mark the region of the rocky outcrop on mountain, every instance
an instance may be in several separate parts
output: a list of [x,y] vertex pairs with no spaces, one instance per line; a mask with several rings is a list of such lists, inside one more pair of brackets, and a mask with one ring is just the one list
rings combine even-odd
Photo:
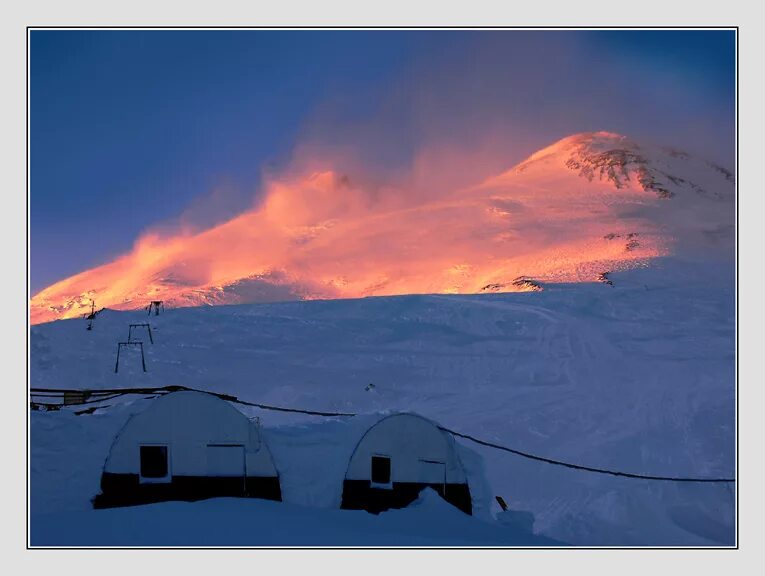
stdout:
[[[719,199],[725,197],[721,191],[702,186],[676,173],[677,165],[699,164],[720,174],[730,183],[734,183],[734,176],[730,171],[714,163],[697,159],[684,152],[669,148],[656,148],[644,147],[621,135],[605,132],[580,134],[564,139],[549,148],[534,155],[516,168],[518,172],[526,171],[531,162],[554,156],[563,156],[565,166],[590,182],[597,180],[611,183],[617,189],[622,189],[635,182],[643,191],[652,193],[662,199],[671,199],[678,193],[678,189],[687,189],[701,195]],[[674,166],[663,158],[676,161]]]
[[543,291],[543,286],[533,279],[525,276],[520,276],[513,280],[511,284],[519,291]]
[[611,233],[607,234],[603,237],[605,240],[624,239],[625,241],[624,250],[627,252],[633,251],[642,246],[638,240],[639,233],[635,232],[623,234]]
[[609,271],[605,271],[598,274],[597,279],[599,282],[612,286],[614,285],[613,281],[609,278],[610,273]]
[[508,283],[493,283],[485,285],[481,288],[481,292],[499,292],[516,291],[520,292],[535,291],[543,291],[544,289],[542,285],[532,278],[525,276],[520,276]]

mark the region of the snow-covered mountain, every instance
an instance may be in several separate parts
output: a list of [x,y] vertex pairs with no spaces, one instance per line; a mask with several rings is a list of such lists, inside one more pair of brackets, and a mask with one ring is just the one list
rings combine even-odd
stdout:
[[540,282],[590,282],[605,273],[632,268],[666,255],[720,253],[732,259],[735,194],[733,175],[726,169],[675,150],[646,145],[610,132],[571,135],[540,151],[502,174],[489,176],[469,187],[421,192],[399,187],[373,188],[331,171],[290,176],[268,182],[263,200],[252,209],[212,229],[166,236],[148,234],[138,240],[132,253],[47,287],[31,299],[32,323],[82,316],[92,308],[137,309],[156,299],[172,307],[217,304],[341,298],[420,293],[454,294],[537,290]]
[[[102,388],[179,385],[231,394],[248,401],[313,410],[360,413],[349,418],[321,418],[235,406],[251,417],[259,417],[283,482],[284,508],[252,504],[252,514],[272,514],[278,537],[251,533],[247,544],[455,543],[503,545],[524,542],[501,531],[494,518],[499,510],[493,496],[502,496],[512,509],[534,513],[536,534],[574,545],[732,545],[735,541],[735,487],[730,485],[657,482],[604,476],[540,463],[458,439],[469,474],[476,520],[493,525],[441,524],[440,516],[400,516],[402,523],[417,521],[418,533],[391,534],[397,515],[376,520],[337,510],[342,480],[353,445],[378,412],[417,411],[451,429],[534,454],[584,465],[642,474],[699,477],[735,477],[735,293],[733,264],[730,260],[659,257],[644,267],[609,274],[609,282],[542,284],[543,290],[501,294],[407,296],[172,309],[148,318],[145,311],[103,311],[87,331],[87,320],[64,320],[31,327],[31,386],[50,388]],[[206,531],[204,519],[226,517],[231,506],[225,502],[160,508],[143,512],[90,510],[110,444],[125,420],[151,400],[138,399],[77,417],[71,410],[31,413],[31,524],[33,543],[132,544],[226,542]],[[114,373],[116,342],[126,340],[129,323],[151,321],[154,344],[145,343],[147,372],[142,372],[140,357],[123,350],[119,373]],[[175,536],[138,537],[144,530],[129,527],[161,520],[163,527],[176,521],[184,526]],[[357,524],[369,531],[363,538],[351,536]],[[245,522],[244,512],[232,515],[232,526]],[[309,529],[330,522],[335,532]],[[289,524],[299,525],[290,541]]]
[[[530,453],[587,466],[658,476],[735,477],[735,183],[726,169],[677,151],[647,145],[602,131],[565,138],[510,169],[465,188],[417,195],[398,190],[369,190],[331,172],[272,182],[262,203],[234,219],[203,232],[141,238],[132,254],[49,287],[32,299],[31,387],[92,389],[178,385],[230,394],[254,402],[323,411],[355,412],[360,416],[329,419],[236,406],[250,417],[259,417],[283,481],[284,505],[249,503],[246,514],[225,501],[119,511],[91,511],[108,448],[125,420],[151,400],[135,399],[79,416],[68,410],[31,413],[31,530],[33,543],[126,544],[228,542],[205,530],[205,518],[229,519],[233,527],[245,524],[250,513],[270,516],[275,532],[252,532],[244,544],[541,544],[547,538],[574,545],[734,545],[736,538],[736,485],[639,481],[556,467],[457,439],[473,493],[473,525],[426,497],[415,509],[375,518],[336,509],[348,452],[370,421],[389,411],[415,411],[459,432]],[[154,343],[145,345],[147,372],[141,370],[140,358],[124,351],[119,372],[114,372],[116,343],[127,339],[128,323],[151,321]],[[533,512],[535,535],[508,533],[497,519],[495,496],[502,496],[513,510]],[[135,539],[141,522],[184,525],[177,539],[166,540],[159,529]],[[89,331],[85,320],[47,321],[89,313],[92,298],[101,309]],[[165,312],[150,318],[142,307],[155,298],[165,300]],[[333,524],[334,532],[310,528]]]

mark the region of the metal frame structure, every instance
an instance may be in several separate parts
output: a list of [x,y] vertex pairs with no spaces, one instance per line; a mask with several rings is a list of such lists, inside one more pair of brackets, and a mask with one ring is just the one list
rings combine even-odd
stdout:
[[130,323],[129,326],[129,331],[128,342],[133,342],[132,337],[132,329],[138,327],[146,327],[147,329],[151,344],[153,345],[153,338],[151,330],[151,327],[149,323]]
[[118,373],[119,366],[120,352],[123,347],[134,346],[140,346],[142,364],[143,372],[147,372],[145,361],[144,349],[142,341],[132,341],[130,342],[120,342],[118,343],[116,363],[115,366],[115,373]]
[[155,315],[159,315],[161,309],[164,313],[164,304],[162,300],[158,300],[156,301],[151,301],[147,308],[149,317],[152,314],[152,308],[155,312]]

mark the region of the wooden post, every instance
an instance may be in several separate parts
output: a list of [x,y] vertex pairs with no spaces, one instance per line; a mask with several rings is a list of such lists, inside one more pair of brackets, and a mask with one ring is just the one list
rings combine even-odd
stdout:
[[121,343],[118,343],[117,356],[116,358],[115,373],[118,373],[119,361],[121,347]]
[[141,342],[139,342],[140,347],[141,351],[141,355],[143,372],[147,372],[146,367],[144,354],[143,343]]

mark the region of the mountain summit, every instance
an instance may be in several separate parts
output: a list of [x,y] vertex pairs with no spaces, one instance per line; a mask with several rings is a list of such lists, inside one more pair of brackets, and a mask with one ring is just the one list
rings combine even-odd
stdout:
[[421,293],[469,293],[540,290],[545,283],[602,281],[608,272],[646,265],[657,256],[698,252],[733,257],[735,179],[727,169],[674,149],[646,145],[614,133],[595,132],[571,135],[535,153],[516,166],[466,188],[419,193],[398,187],[367,189],[355,179],[329,170],[268,181],[260,204],[220,225],[200,232],[162,236],[150,233],[138,239],[132,252],[50,286],[31,298],[31,319],[34,323],[81,316],[95,306],[122,309],[142,308],[152,300],[163,300],[168,307]]
[[[605,180],[618,189],[625,187],[634,180],[644,191],[654,193],[660,198],[668,199],[679,193],[686,191],[722,199],[726,196],[726,190],[717,189],[721,177],[732,184],[734,180],[732,173],[726,169],[715,164],[698,159],[676,149],[642,146],[622,135],[603,131],[577,134],[560,140],[554,144],[535,153],[515,168],[517,173],[542,165],[563,161],[566,167],[588,180]],[[698,180],[713,185],[709,191],[693,180]]]

